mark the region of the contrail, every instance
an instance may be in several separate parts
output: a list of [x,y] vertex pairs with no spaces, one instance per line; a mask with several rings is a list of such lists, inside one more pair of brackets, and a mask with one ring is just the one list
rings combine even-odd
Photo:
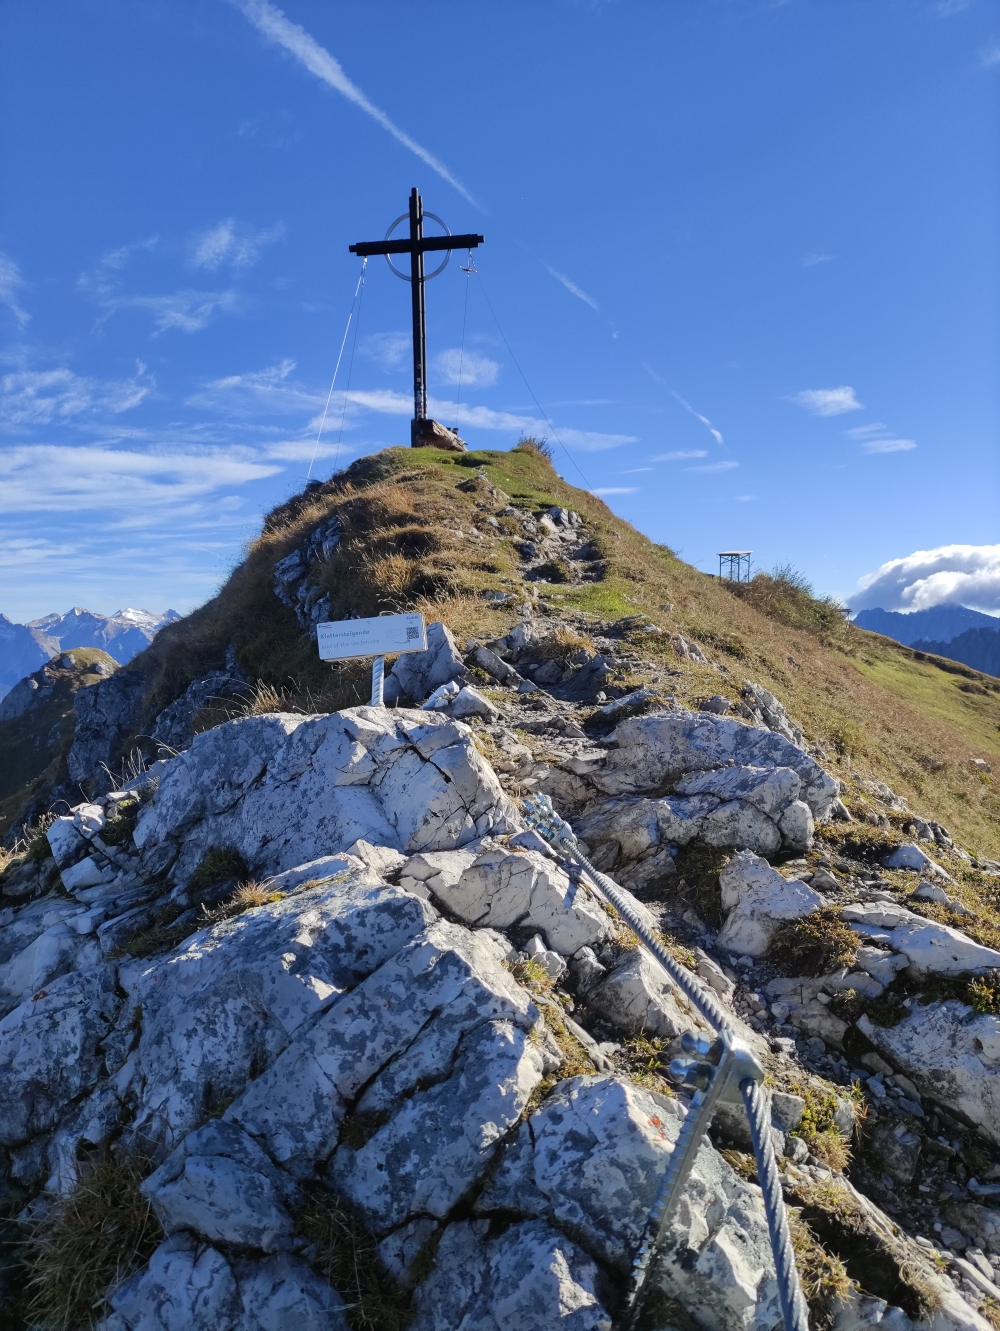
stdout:
[[285,49],[294,56],[312,73],[367,113],[399,142],[412,152],[451,185],[472,205],[480,207],[475,199],[438,159],[393,123],[387,115],[373,104],[348,77],[337,60],[299,25],[290,21],[281,10],[267,0],[230,0],[268,40]]
[[715,439],[721,446],[725,446],[722,434],[713,426],[709,419],[697,411],[684,399],[679,394],[672,390],[672,396],[689,412],[706,426]]
[[562,284],[574,295],[594,309],[595,311],[599,311],[599,307],[596,301],[589,296],[566,276],[549,265],[546,265],[548,272],[558,281]]

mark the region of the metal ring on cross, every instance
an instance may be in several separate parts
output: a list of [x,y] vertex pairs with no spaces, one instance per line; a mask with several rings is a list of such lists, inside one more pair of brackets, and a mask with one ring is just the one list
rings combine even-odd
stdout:
[[[443,261],[438,268],[424,278],[425,282],[433,279],[442,272],[450,260],[452,250],[447,250]],[[390,255],[386,254],[385,258],[391,270],[400,278],[408,282],[413,281],[409,275],[400,271],[393,263]],[[409,218],[408,212],[401,215],[392,223],[385,236],[385,240],[389,240],[393,231],[403,221]],[[430,218],[442,226],[446,235],[451,236],[450,230],[439,216],[425,211],[421,216]]]

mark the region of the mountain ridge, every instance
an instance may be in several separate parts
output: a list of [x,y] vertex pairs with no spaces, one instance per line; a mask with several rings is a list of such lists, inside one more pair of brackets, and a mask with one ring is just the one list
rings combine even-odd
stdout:
[[943,643],[949,642],[970,628],[985,628],[1000,631],[1000,618],[964,606],[940,605],[913,612],[888,611],[879,607],[859,611],[852,622],[858,627],[890,637],[904,645],[913,646],[919,638]]

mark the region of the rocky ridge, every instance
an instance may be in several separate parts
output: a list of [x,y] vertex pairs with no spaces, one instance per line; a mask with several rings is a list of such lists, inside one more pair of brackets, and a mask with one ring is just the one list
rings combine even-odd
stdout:
[[[748,682],[736,707],[720,694],[694,712],[669,695],[669,670],[630,692],[626,682],[641,658],[643,619],[602,624],[532,613],[501,638],[458,645],[442,625],[432,626],[427,653],[402,658],[389,677],[407,707],[249,716],[196,735],[181,754],[55,819],[3,879],[0,1048],[14,1081],[0,1120],[9,1210],[40,1221],[104,1148],[143,1156],[152,1169],[143,1186],[164,1235],[148,1263],[107,1294],[104,1331],[176,1327],[348,1326],[352,1315],[299,1224],[314,1189],[340,1199],[373,1237],[382,1266],[411,1294],[413,1328],[609,1327],[619,1312],[627,1266],[685,1110],[662,1071],[693,1015],[666,975],[521,821],[516,797],[539,788],[575,823],[596,863],[636,895],[636,905],[730,1010],[769,1067],[773,1132],[788,1198],[850,1278],[815,1297],[817,1326],[985,1328],[1000,1236],[992,1204],[1000,1121],[994,1090],[1000,1020],[962,1001],[1000,965],[1000,953],[972,937],[951,893],[961,860],[941,826],[913,815],[912,837],[875,868],[851,850],[853,792],[829,774],[774,696]],[[780,1324],[767,1232],[740,1114],[719,1113],[651,1280],[658,1326],[773,1329]],[[809,918],[834,919],[855,944],[850,964],[801,975],[775,960]],[[893,791],[859,777],[867,801],[901,815]],[[698,854],[716,866],[716,896],[695,890]],[[962,983],[966,989],[921,1005],[921,986]]]

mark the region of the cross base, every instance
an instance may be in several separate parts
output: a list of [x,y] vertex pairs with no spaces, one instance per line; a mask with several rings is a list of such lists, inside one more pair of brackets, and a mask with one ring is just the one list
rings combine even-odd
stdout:
[[411,448],[432,447],[452,452],[461,453],[468,451],[468,445],[453,431],[430,418],[416,418],[411,420]]

